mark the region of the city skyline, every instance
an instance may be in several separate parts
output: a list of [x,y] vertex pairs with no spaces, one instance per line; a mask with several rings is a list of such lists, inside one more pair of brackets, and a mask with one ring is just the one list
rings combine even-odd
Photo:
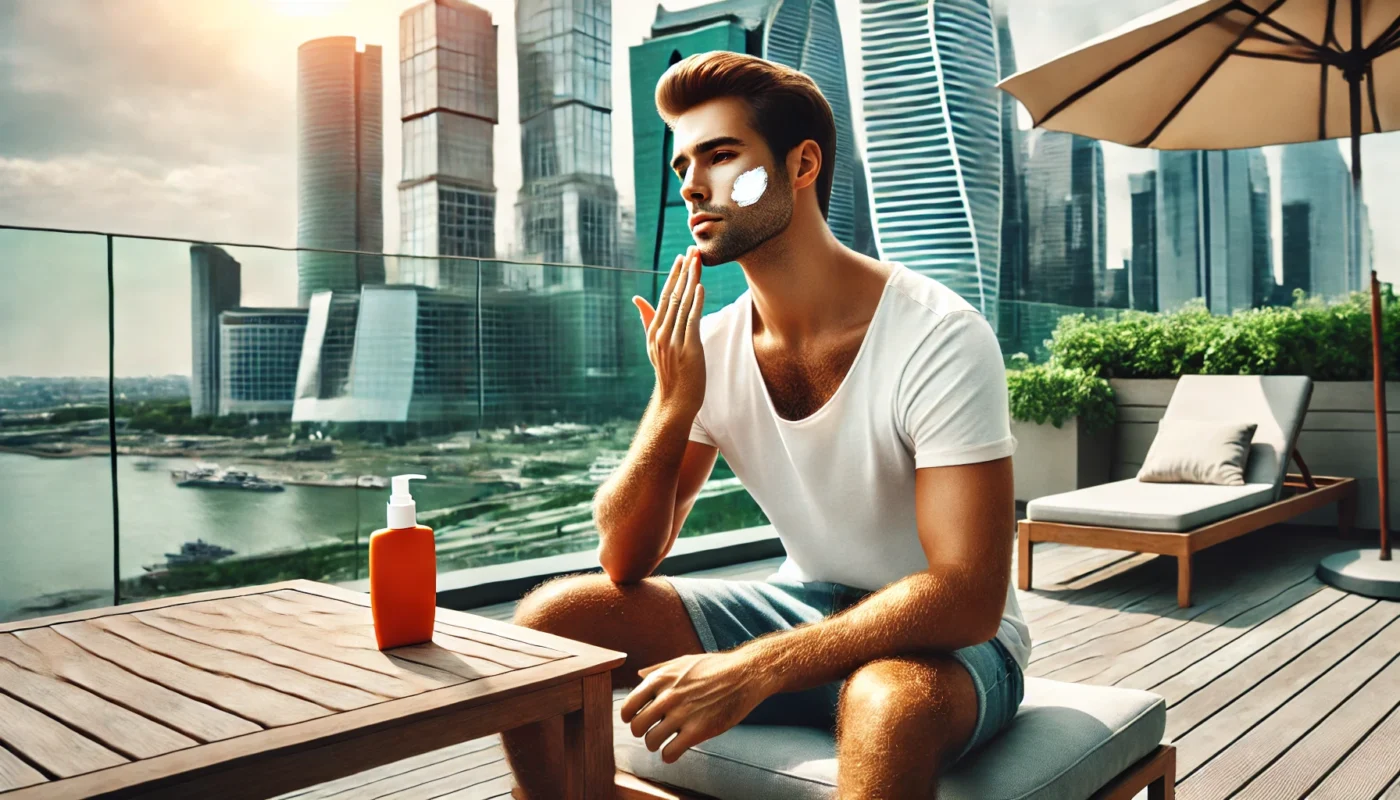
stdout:
[[[267,24],[267,19],[242,20],[230,5],[211,1],[197,20],[185,9],[148,1],[169,12],[149,37],[186,35],[188,42],[156,54],[103,32],[130,24],[99,10],[88,18],[56,15],[39,4],[21,2],[0,11],[0,52],[11,69],[0,77],[0,111],[0,126],[15,133],[0,152],[0,185],[19,188],[0,195],[0,218],[8,222],[290,245],[286,231],[295,231],[293,92],[288,92],[297,44],[331,33],[355,34],[361,43],[383,43],[385,72],[396,69],[400,60],[394,31],[399,15],[413,3],[355,0],[321,5],[348,9],[342,15],[285,17],[264,36],[247,39],[205,31],[206,26]],[[190,288],[171,277],[189,269],[187,248],[126,240],[117,246],[118,332],[120,374],[161,374],[191,359],[189,348],[153,323],[149,311],[188,301]],[[1019,64],[1030,66],[1160,4],[1151,0],[1097,6],[1090,14],[1067,15],[1065,0],[1039,4],[1016,0],[1005,4]],[[32,118],[81,120],[94,109],[73,107],[75,89],[57,82],[75,66],[55,63],[33,44],[65,33],[90,45],[79,63],[97,69],[106,93],[119,100],[95,106],[108,115],[94,124],[35,131],[34,122],[12,116],[18,111],[53,108]],[[500,28],[501,119],[496,132],[500,208],[512,214],[519,164],[499,142],[520,132],[504,122],[519,116],[513,81],[513,21],[500,2],[482,2]],[[1156,153],[1107,146],[1104,153],[1109,264],[1132,246],[1127,174],[1155,163]],[[35,263],[99,278],[106,262],[99,248],[76,237],[49,238],[42,247],[12,235],[0,241],[0,263]],[[244,250],[234,255],[244,266],[244,304],[251,307],[291,306],[296,292],[295,259],[283,254]],[[97,324],[84,337],[70,330],[50,339],[80,346],[6,355],[0,365],[3,374],[97,374],[105,365],[80,344],[103,334]],[[10,301],[0,300],[0,319],[34,327],[60,317],[59,306],[44,297],[42,285],[25,270],[17,270]],[[621,0],[613,11],[612,74],[615,92],[621,97],[627,64],[618,54],[647,35],[652,6],[630,14]],[[400,180],[400,81],[385,74],[384,180]],[[848,65],[859,62],[859,6],[841,2],[837,8]],[[611,160],[621,203],[632,192],[630,142],[619,139]],[[105,290],[83,284],[62,305],[91,311],[95,324],[105,316]],[[199,98],[197,109],[184,108],[152,76],[152,62]],[[384,242],[399,242],[398,192],[385,192]],[[1278,152],[1266,149],[1274,190],[1274,250],[1281,248]],[[1386,168],[1386,136],[1365,139],[1371,181]],[[1383,279],[1395,268],[1385,257],[1393,232],[1382,227],[1373,238]],[[150,120],[134,126],[121,109],[134,103],[149,111]],[[181,71],[185,52],[205,50],[209,62]],[[861,115],[861,81],[851,80],[853,115]],[[199,116],[202,135],[171,136]],[[632,109],[615,102],[613,125],[623,126]],[[1368,200],[1384,216],[1387,199],[1379,192]],[[261,15],[286,12],[286,3],[269,3]],[[512,238],[507,220],[499,219],[498,237]],[[235,70],[210,69],[231,59]],[[862,125],[856,125],[857,145],[866,137]],[[667,3],[676,9],[696,3]]]

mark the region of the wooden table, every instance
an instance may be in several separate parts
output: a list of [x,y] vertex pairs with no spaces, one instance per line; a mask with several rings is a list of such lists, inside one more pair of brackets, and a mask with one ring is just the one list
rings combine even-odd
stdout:
[[381,652],[374,645],[368,595],[310,581],[292,582],[199,594],[0,625],[0,796],[5,800],[99,796],[265,798],[546,718],[563,715],[568,756],[565,767],[569,798],[609,798],[613,780],[610,670],[622,663],[625,655],[460,612],[439,608],[434,642]]

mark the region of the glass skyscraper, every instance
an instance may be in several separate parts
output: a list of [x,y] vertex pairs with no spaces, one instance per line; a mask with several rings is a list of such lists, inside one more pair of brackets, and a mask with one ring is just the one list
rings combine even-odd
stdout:
[[[726,0],[676,11],[658,7],[650,38],[629,50],[637,222],[636,267],[661,274],[657,280],[648,278],[636,292],[654,300],[676,255],[695,243],[688,224],[686,204],[680,194],[680,180],[668,167],[674,147],[671,132],[657,114],[653,95],[659,78],[671,65],[699,52],[722,51],[750,54],[798,69],[813,79],[831,106],[837,130],[835,164],[827,221],[838,241],[860,252],[876,256],[864,167],[856,148],[839,23],[833,0]],[[749,286],[737,263],[706,267],[707,312],[717,310],[737,298]]]
[[[402,139],[402,177],[398,186],[401,224],[401,253],[419,256],[495,257],[496,188],[494,184],[493,131],[498,119],[497,62],[497,30],[488,12],[462,0],[429,0],[405,11],[400,18],[400,64]],[[447,289],[460,289],[469,278],[474,291],[475,271],[468,262],[430,259],[402,259],[399,264],[398,282]]]
[[[611,9],[610,0],[518,0],[516,10],[523,183],[517,205],[520,247],[526,260],[574,264],[616,266],[617,197],[611,171]],[[582,284],[583,271],[546,273],[546,279],[569,277]]]
[[241,304],[241,265],[223,249],[212,245],[192,245],[190,249],[191,269],[191,373],[190,396],[192,417],[219,415],[220,370],[220,314]]
[[[1359,271],[1351,264],[1349,245],[1352,199],[1350,172],[1335,139],[1284,146],[1282,150],[1281,169],[1282,205],[1306,204],[1309,208],[1306,258],[1308,292],[1330,299],[1361,288]],[[1284,275],[1297,274],[1297,260],[1304,254],[1296,247],[1285,249]]]
[[1153,312],[1157,311],[1157,255],[1158,251],[1156,170],[1129,175],[1131,214],[1132,240],[1130,266],[1130,307],[1137,310]]
[[996,327],[1001,262],[1002,180],[1002,101],[994,87],[999,75],[998,37],[988,0],[863,0],[861,10],[865,124],[876,236],[881,255],[934,278],[958,292]]
[[1257,203],[1254,197],[1258,166],[1251,177],[1252,150],[1220,151],[1161,151],[1158,155],[1158,303],[1160,310],[1172,310],[1195,298],[1203,298],[1211,312],[1223,314],[1253,305],[1255,298],[1255,262]]
[[[311,40],[298,47],[297,122],[298,243],[300,247],[380,253],[383,249],[382,178],[383,167],[381,47],[369,44],[358,53],[355,38],[340,36]],[[326,290],[353,291],[362,285],[384,283],[383,256],[308,252],[298,252],[299,304],[304,307],[313,293]]]
[[296,383],[308,314],[307,309],[261,308],[241,308],[223,312],[220,317],[219,415],[266,415],[291,416]]
[[1095,307],[1095,284],[1106,279],[1106,217],[1103,154],[1099,141],[1066,133],[1041,129],[1031,132],[1026,171],[1026,196],[1028,225],[1027,268],[1028,278],[1023,297],[1036,302],[1083,307]]

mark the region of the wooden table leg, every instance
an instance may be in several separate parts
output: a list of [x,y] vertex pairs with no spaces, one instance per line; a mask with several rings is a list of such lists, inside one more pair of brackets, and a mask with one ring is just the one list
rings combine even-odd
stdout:
[[1033,546],[1027,525],[1023,522],[1019,527],[1017,535],[1018,541],[1018,581],[1017,588],[1024,591],[1029,591],[1032,583],[1032,564]]
[[582,678],[582,708],[564,716],[565,772],[565,797],[569,800],[608,800],[612,797],[615,771],[613,748],[611,679],[609,671]]

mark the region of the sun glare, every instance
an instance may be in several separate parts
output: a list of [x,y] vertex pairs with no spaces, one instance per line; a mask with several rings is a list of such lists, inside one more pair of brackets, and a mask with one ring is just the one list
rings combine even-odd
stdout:
[[348,0],[268,0],[272,8],[281,15],[300,17],[327,16],[345,9],[348,4]]

